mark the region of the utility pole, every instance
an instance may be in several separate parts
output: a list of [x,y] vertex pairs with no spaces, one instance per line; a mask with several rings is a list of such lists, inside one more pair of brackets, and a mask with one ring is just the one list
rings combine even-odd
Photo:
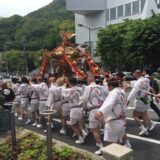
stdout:
[[25,74],[27,77],[28,73],[28,66],[27,62],[26,49],[26,39],[24,35],[21,40],[21,43],[23,47],[23,53],[25,66]]
[[91,28],[91,27],[81,24],[78,24],[79,27],[82,27],[88,29],[89,35],[89,49],[92,56],[92,44],[91,35],[91,31],[101,29],[102,27]]

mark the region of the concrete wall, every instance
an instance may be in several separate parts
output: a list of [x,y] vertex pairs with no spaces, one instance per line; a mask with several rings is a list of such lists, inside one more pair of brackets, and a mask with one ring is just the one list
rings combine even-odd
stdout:
[[[67,4],[66,9],[72,11],[75,13],[75,18],[76,38],[76,42],[84,44],[87,41],[89,41],[89,33],[88,29],[81,27],[78,26],[78,24],[81,24],[89,27],[92,28],[102,27],[102,28],[106,27],[106,25],[114,24],[123,22],[125,18],[126,19],[140,19],[138,18],[144,19],[149,17],[152,15],[151,12],[152,8],[155,12],[155,13],[159,13],[160,9],[158,9],[155,0],[146,0],[146,2],[142,13],[141,13],[127,17],[117,18],[119,19],[107,21],[106,14],[107,10],[105,9],[110,8],[124,4],[130,3],[135,1],[137,0],[66,0]],[[91,41],[95,42],[94,43],[94,49],[96,44],[97,38],[97,34],[98,30],[92,30],[91,33]]]
[[[105,19],[105,12],[104,11],[97,14],[93,14],[89,16],[85,16],[77,14],[75,14],[75,18],[76,34],[77,34],[76,37],[76,41],[80,43],[82,43],[89,40],[89,33],[88,29],[81,27],[78,26],[78,24],[82,24],[91,28],[93,28],[102,27],[102,28],[106,26],[104,19]],[[91,40],[94,41],[95,41],[97,37],[94,33],[95,33],[99,30],[97,28],[96,30],[92,30],[91,33]]]
[[151,10],[152,10],[156,13],[159,13],[159,10],[155,1],[156,0],[146,0],[146,5],[145,3],[144,9],[142,15],[142,17],[140,18],[144,19],[152,16],[152,14]]
[[[89,30],[83,27],[79,27],[78,24],[82,24],[91,28],[91,29],[100,27],[103,28],[106,26],[105,15],[105,11],[102,11],[102,12],[95,14],[94,14],[87,16],[82,15],[78,14],[75,14],[75,19],[76,37],[76,41],[77,43],[81,43],[83,44],[87,41],[89,41]],[[97,39],[97,32],[98,32],[100,28],[98,29],[91,30],[91,40],[93,43],[93,49],[95,49],[95,47]]]
[[105,0],[66,0],[66,9],[72,11],[76,12],[77,13],[83,14],[87,15],[85,14],[90,14],[94,13],[98,11],[102,11],[105,10]]

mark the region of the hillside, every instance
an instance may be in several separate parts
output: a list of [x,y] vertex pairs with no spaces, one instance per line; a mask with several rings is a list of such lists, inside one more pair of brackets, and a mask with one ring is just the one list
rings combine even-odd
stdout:
[[1,18],[0,21],[0,51],[2,51],[12,49],[17,49],[21,50],[25,44],[27,50],[38,50],[43,48],[50,49],[54,47],[59,43],[60,39],[59,32],[62,30],[70,31],[74,31],[74,17],[73,13],[66,11],[65,6],[66,6],[65,1],[66,0],[55,0],[48,5],[38,10],[31,13],[24,17],[19,16],[15,15],[9,18]]

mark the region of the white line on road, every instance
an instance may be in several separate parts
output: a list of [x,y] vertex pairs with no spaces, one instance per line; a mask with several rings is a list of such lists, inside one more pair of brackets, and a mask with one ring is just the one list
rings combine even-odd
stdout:
[[[127,110],[134,110],[134,107],[127,107]],[[151,112],[155,112],[151,109],[148,109],[147,111]]]
[[[126,119],[129,120],[134,121],[134,119],[132,118],[127,117]],[[155,123],[160,124],[160,122],[154,121]]]
[[[158,144],[160,144],[160,140],[157,140],[149,138],[137,136],[137,135],[128,134],[126,135],[130,138],[141,140],[147,142]],[[61,120],[57,119],[54,118],[53,120],[57,122],[61,122]],[[67,121],[67,125],[71,126],[71,125],[69,121]],[[127,118],[127,119],[131,120],[135,120],[132,118]]]
[[144,137],[136,136],[138,135],[127,134],[128,137],[131,138],[142,140],[148,142],[158,144],[160,144],[160,141],[158,140],[153,139]]

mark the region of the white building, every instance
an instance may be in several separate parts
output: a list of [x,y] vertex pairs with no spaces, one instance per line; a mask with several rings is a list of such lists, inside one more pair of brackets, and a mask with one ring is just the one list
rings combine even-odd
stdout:
[[[152,16],[152,12],[153,10],[155,14],[160,12],[160,0],[66,0],[66,9],[75,13],[75,18],[76,38],[76,42],[84,44],[85,43],[89,43],[89,41],[91,41],[90,45],[92,46],[92,55],[94,58],[94,53],[93,51],[95,47],[97,38],[97,33],[100,28],[103,28],[109,25],[123,22],[125,18],[126,19],[145,19],[151,16]],[[77,25],[81,23],[81,27]],[[89,33],[90,31],[90,35],[89,37]]]

